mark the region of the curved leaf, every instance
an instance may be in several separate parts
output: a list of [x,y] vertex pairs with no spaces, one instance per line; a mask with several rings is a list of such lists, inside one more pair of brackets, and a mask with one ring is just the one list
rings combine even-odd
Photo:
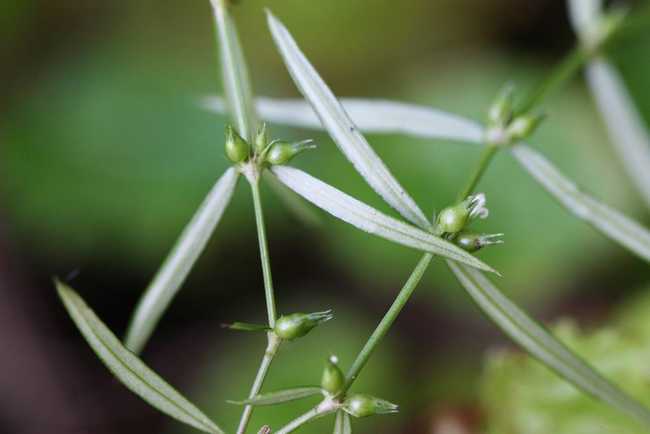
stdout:
[[229,403],[234,404],[241,405],[262,406],[278,404],[301,399],[321,394],[322,392],[321,388],[317,387],[303,387],[299,388],[296,388],[261,394],[251,398],[240,401],[228,401]]
[[431,224],[417,205],[390,172],[359,131],[332,92],[300,50],[297,44],[283,24],[269,12],[267,12],[268,23],[275,42],[295,83],[300,91],[309,102],[334,141],[342,152],[371,187],[389,204],[408,220],[423,228],[430,228]]
[[56,281],[57,291],[66,309],[88,343],[96,354],[120,382],[151,405],[166,414],[193,427],[208,433],[223,434],[222,430],[196,407],[143,363],[139,358],[125,348],[115,336],[101,321],[79,296],[76,292],[61,282]]
[[644,227],[615,210],[582,193],[574,183],[565,177],[543,156],[527,146],[520,145],[512,148],[512,153],[522,166],[553,196],[567,209],[577,217],[589,223],[597,230],[625,247],[645,260],[650,261],[650,232]]
[[531,318],[523,311],[506,297],[479,271],[448,261],[448,265],[466,291],[483,312],[505,333],[514,341],[542,363],[583,391],[638,419],[650,427],[650,411],[644,406],[604,378],[590,366],[554,337],[542,326]]
[[451,243],[413,226],[388,216],[331,186],[298,169],[286,166],[277,166],[271,169],[282,183],[309,201],[336,217],[366,232],[403,245],[449,258],[477,268],[497,273],[493,269],[465,251]]
[[229,111],[235,123],[238,133],[248,141],[253,139],[257,126],[257,118],[252,97],[252,89],[246,64],[234,21],[228,9],[227,0],[211,0],[213,8],[220,51],[220,61],[222,72],[223,84],[227,99]]
[[164,312],[184,281],[199,255],[203,250],[230,201],[238,179],[237,169],[230,167],[216,183],[181,234],[176,243],[142,296],[132,316],[125,341],[125,345],[133,352],[139,353],[146,343]]
[[[419,105],[386,100],[372,99],[340,98],[339,101],[354,123],[361,131],[373,133],[400,133],[423,138],[438,138],[471,143],[481,143],[484,128],[477,122],[437,109]],[[261,97],[255,99],[255,105],[262,119],[279,124],[303,128],[322,130],[323,126],[310,104],[301,99],[277,99]],[[226,113],[223,99],[219,97],[207,97],[202,102],[203,107],[217,113]]]
[[579,35],[582,40],[589,43],[593,42],[593,40],[597,35],[598,28],[598,23],[601,13],[603,0],[569,0],[567,3],[568,7],[569,17],[572,26]]

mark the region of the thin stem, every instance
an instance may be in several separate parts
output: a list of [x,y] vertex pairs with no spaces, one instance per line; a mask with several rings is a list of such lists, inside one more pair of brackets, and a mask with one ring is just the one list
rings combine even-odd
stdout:
[[275,300],[268,247],[263,212],[260,195],[259,184],[259,174],[253,174],[247,177],[251,186],[255,212],[261,262],[263,274],[269,327],[273,328],[275,326],[276,314]]
[[466,186],[460,193],[458,197],[458,202],[462,201],[470,195],[478,184],[497,151],[498,151],[498,146],[494,145],[488,145],[483,150],[478,163],[469,180]]
[[337,410],[338,406],[330,400],[325,400],[318,405],[292,421],[280,429],[274,432],[274,434],[286,434],[292,432],[301,426],[313,420],[324,416]]
[[351,386],[375,349],[386,334],[407,302],[420,281],[425,271],[429,265],[433,257],[432,253],[426,253],[420,260],[393,303],[376,328],[357,357],[352,366],[347,374],[345,384],[341,392],[342,396]]
[[[248,398],[250,399],[258,395],[261,389],[270,366],[274,358],[281,341],[272,331],[267,334],[268,338],[268,343],[257,373],[256,377],[250,391]],[[237,430],[237,434],[243,434],[245,433],[253,411],[253,406],[247,405],[244,409],[241,416],[239,425]]]

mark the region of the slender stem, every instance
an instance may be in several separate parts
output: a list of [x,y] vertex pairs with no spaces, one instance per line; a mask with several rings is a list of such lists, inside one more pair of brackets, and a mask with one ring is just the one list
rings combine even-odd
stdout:
[[[281,341],[272,331],[267,334],[268,338],[268,343],[257,373],[256,377],[249,393],[249,399],[258,395],[264,382],[265,378],[279,346]],[[245,433],[253,411],[253,406],[247,405],[244,409],[241,416],[239,425],[237,430],[237,434],[243,434]]]
[[478,163],[469,180],[466,186],[460,193],[458,197],[458,202],[462,201],[470,195],[478,184],[486,170],[499,148],[497,145],[488,145],[483,150]]
[[263,212],[260,195],[259,184],[259,174],[254,174],[247,177],[251,186],[255,212],[260,254],[263,274],[269,327],[273,328],[275,326],[276,316],[276,312],[274,292],[272,278],[270,262]]
[[333,412],[337,410],[338,406],[331,401],[325,400],[318,405],[292,421],[283,427],[276,431],[274,431],[274,434],[286,434],[292,432],[301,426],[313,420]]
[[369,358],[382,339],[386,334],[407,302],[420,281],[425,271],[429,265],[433,257],[432,253],[426,253],[420,260],[393,303],[376,328],[357,357],[352,366],[347,374],[345,384],[341,392],[342,396],[352,385],[367,362]]

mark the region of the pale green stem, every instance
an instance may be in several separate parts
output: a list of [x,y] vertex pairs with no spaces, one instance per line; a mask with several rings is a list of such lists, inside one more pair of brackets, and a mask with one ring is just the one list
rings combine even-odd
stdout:
[[274,328],[276,319],[276,312],[275,301],[268,247],[263,212],[260,195],[259,184],[259,174],[255,173],[247,177],[251,186],[256,219],[256,223],[258,235],[259,246],[263,275],[269,327]]
[[426,253],[420,260],[391,306],[374,331],[357,357],[352,366],[347,374],[345,384],[339,395],[343,395],[351,386],[375,349],[388,331],[416,288],[433,257],[432,253]]
[[458,197],[459,202],[465,200],[468,196],[472,194],[492,160],[498,150],[498,146],[494,145],[489,145],[484,148],[479,161],[466,186],[461,192]]
[[294,431],[303,425],[315,419],[319,418],[335,411],[338,409],[338,405],[327,399],[320,404],[292,421],[285,426],[276,431],[273,431],[274,434],[286,434]]
[[[264,382],[265,378],[279,346],[282,341],[272,332],[268,332],[268,344],[266,349],[255,379],[250,391],[248,398],[250,399],[258,395]],[[245,433],[253,411],[253,406],[247,405],[243,410],[237,432],[237,434],[243,434]]]

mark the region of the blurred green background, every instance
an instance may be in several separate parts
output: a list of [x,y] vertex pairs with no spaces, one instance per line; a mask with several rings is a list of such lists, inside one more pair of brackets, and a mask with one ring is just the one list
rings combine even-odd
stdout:
[[[185,432],[180,425],[156,413],[112,380],[81,339],[57,301],[50,280],[54,274],[66,278],[119,336],[137,299],[198,204],[228,164],[222,150],[225,119],[200,109],[199,98],[222,92],[209,1],[128,2],[5,0],[0,23],[0,232],[1,284],[0,433],[76,433]],[[298,95],[270,39],[262,9],[269,6],[285,23],[337,95],[396,99],[430,105],[481,120],[488,104],[506,81],[514,82],[523,93],[546,73],[574,43],[562,1],[383,0],[275,1],[244,0],[234,10],[257,94],[282,97]],[[279,310],[284,313],[334,308],[337,318],[300,342],[286,346],[270,374],[267,389],[317,383],[325,357],[335,352],[347,368],[419,258],[418,253],[366,235],[316,210],[320,223],[307,226],[293,216],[270,188],[263,191]],[[506,232],[506,244],[481,253],[481,257],[504,274],[498,285],[543,320],[569,315],[588,328],[606,322],[612,308],[648,283],[648,265],[570,217],[505,154],[498,157],[479,188],[487,194],[491,217],[476,227],[487,232]],[[234,199],[207,248],[144,354],[145,360],[229,429],[235,424],[239,411],[224,401],[244,397],[264,345],[264,337],[223,331],[219,324],[234,320],[262,322],[265,312],[250,190],[240,181]],[[486,423],[478,396],[483,354],[489,347],[509,345],[477,311],[441,263],[435,263],[355,388],[400,403],[400,415],[357,422],[354,431],[382,433],[474,433]],[[622,170],[581,79],[576,79],[544,104],[549,117],[531,141],[586,190],[648,225],[650,218]],[[393,136],[368,136],[370,142],[427,214],[451,202],[478,157],[478,147]],[[314,138],[320,147],[296,160],[294,164],[386,212],[392,213],[361,179],[325,134],[271,127],[274,138]],[[622,40],[611,53],[646,120],[650,120],[650,36],[649,32]],[[284,423],[295,415],[299,406],[257,412],[252,425]],[[303,432],[328,432],[333,421],[326,419]],[[443,431],[451,424],[467,431]]]

